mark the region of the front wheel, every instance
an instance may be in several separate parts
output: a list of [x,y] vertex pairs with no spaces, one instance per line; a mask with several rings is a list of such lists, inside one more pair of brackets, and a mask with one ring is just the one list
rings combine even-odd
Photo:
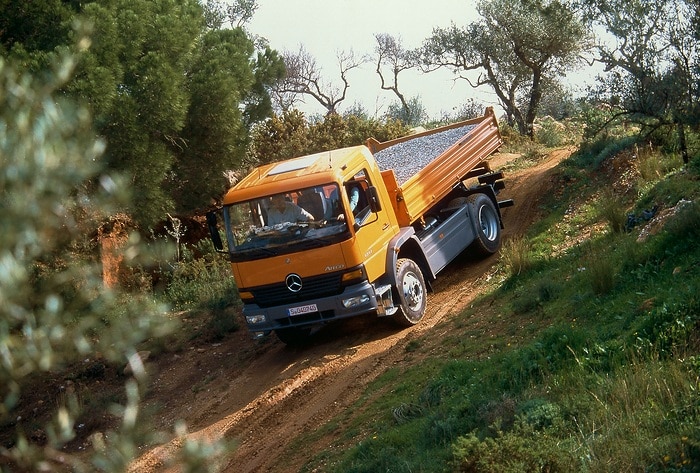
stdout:
[[427,302],[427,290],[421,270],[415,262],[409,259],[404,258],[398,260],[396,268],[396,280],[399,303],[399,309],[393,316],[394,320],[400,325],[405,327],[409,327],[418,323],[423,317],[425,313]]
[[469,205],[469,213],[476,232],[476,238],[472,244],[472,248],[479,254],[483,256],[488,256],[497,252],[500,247],[501,241],[501,228],[499,216],[496,208],[492,200],[486,194],[477,193],[469,196],[467,202]]

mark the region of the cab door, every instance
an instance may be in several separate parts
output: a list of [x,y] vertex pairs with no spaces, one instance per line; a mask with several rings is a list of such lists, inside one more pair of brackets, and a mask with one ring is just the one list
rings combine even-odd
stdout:
[[369,205],[372,198],[369,188],[374,185],[364,168],[343,184],[346,204],[346,209],[352,208],[351,197],[353,190],[359,190],[359,197],[356,205],[352,211],[346,212],[349,225],[353,228],[355,235],[354,251],[357,258],[365,265],[370,281],[373,281],[385,273],[387,244],[393,235],[392,228],[387,206],[383,205],[377,211],[376,206]]

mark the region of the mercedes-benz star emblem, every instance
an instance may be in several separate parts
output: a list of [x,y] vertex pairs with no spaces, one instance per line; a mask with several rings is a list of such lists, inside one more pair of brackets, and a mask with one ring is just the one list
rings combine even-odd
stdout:
[[290,291],[295,293],[299,292],[302,288],[302,279],[298,274],[292,273],[286,277],[286,283],[287,287]]

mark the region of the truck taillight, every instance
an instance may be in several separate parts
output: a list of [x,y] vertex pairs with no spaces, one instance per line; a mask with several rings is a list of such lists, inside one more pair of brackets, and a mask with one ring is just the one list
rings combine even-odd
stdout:
[[358,283],[364,281],[366,278],[363,265],[359,267],[354,269],[350,271],[343,274],[342,277],[342,284],[345,286]]

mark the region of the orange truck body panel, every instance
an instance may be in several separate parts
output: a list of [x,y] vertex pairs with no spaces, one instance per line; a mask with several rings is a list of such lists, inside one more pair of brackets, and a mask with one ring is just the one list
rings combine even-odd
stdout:
[[371,139],[366,144],[373,153],[386,149],[397,144],[446,130],[472,125],[477,125],[444,152],[429,163],[400,186],[396,184],[395,178],[390,170],[384,170],[384,183],[395,194],[394,207],[400,226],[408,226],[422,217],[426,211],[438,201],[446,196],[455,185],[470,171],[475,168],[502,145],[497,121],[492,108],[488,108],[485,116],[385,142],[381,142]]

